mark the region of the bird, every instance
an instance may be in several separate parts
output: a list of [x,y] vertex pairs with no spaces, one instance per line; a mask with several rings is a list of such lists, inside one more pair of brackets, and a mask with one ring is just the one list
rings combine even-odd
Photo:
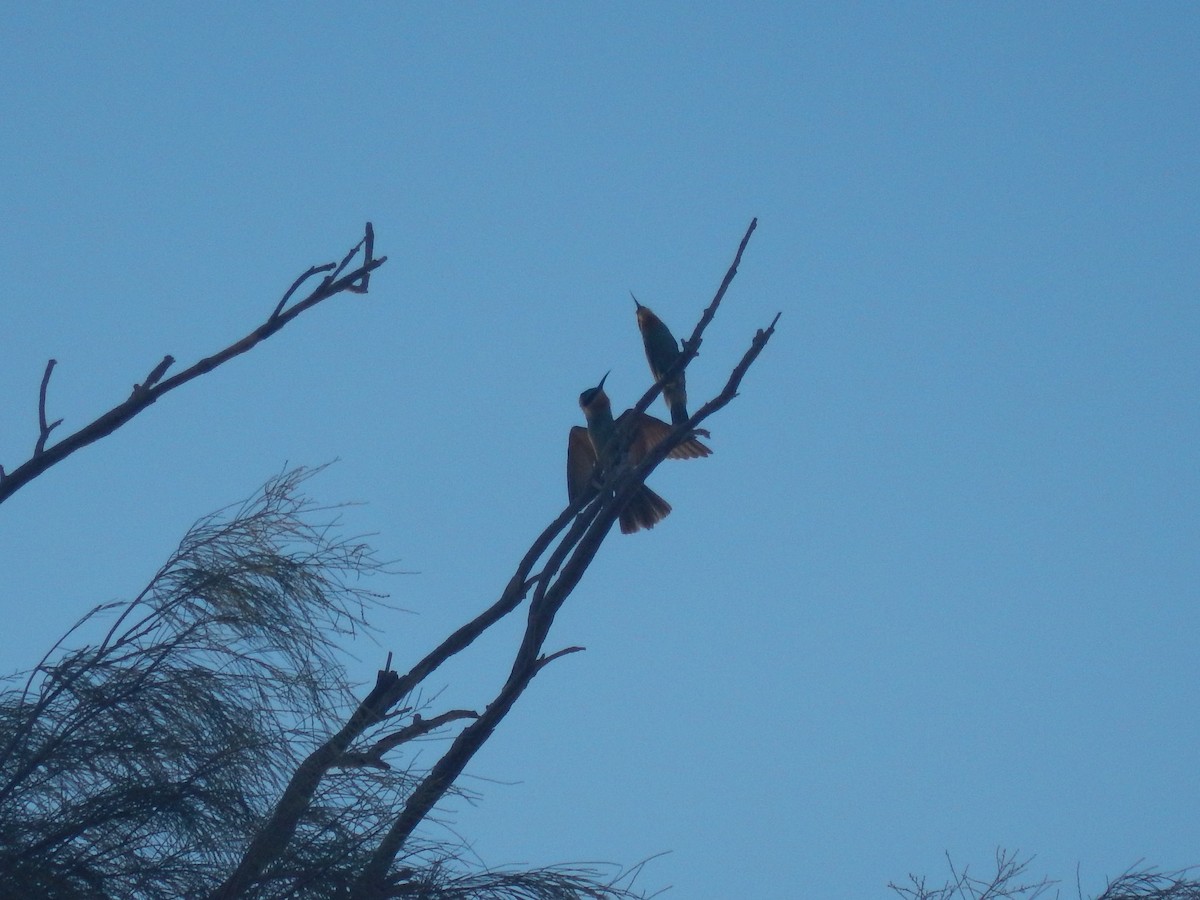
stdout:
[[[587,421],[587,427],[573,425],[569,434],[567,464],[568,498],[572,502],[589,490],[594,490],[605,471],[625,460],[636,466],[673,430],[666,422],[645,413],[639,413],[627,435],[628,446],[617,447],[617,437],[633,412],[629,409],[614,420],[610,401],[603,388],[607,373],[598,385],[581,393],[578,401]],[[638,486],[619,513],[620,529],[625,534],[651,528],[671,512],[670,503],[643,484]],[[668,458],[687,459],[707,457],[713,452],[693,435],[668,452]]]
[[[635,295],[629,291],[635,303],[637,322],[643,341],[646,356],[653,378],[659,382],[681,354],[676,338],[658,316],[638,301]],[[690,419],[686,407],[686,395],[685,372],[681,369],[662,385],[662,396],[670,411],[672,424],[677,425]]]

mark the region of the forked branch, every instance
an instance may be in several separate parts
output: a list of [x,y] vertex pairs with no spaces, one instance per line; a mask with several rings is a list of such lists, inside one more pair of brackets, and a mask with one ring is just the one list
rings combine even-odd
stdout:
[[[606,475],[597,495],[588,500],[547,558],[533,584],[526,629],[506,683],[478,718],[466,726],[409,797],[405,807],[362,871],[352,893],[353,900],[380,900],[387,896],[388,871],[414,831],[455,782],[537,674],[552,660],[582,648],[572,647],[547,655],[541,652],[558,610],[580,582],[631,494],[676,445],[689,438],[690,426],[681,424],[635,467],[620,466]],[[724,389],[697,412],[691,423],[707,418],[734,398],[741,381],[774,332],[778,314],[767,328],[759,330],[746,353],[731,373]],[[697,326],[677,367],[682,368],[696,355],[701,335],[713,317],[736,271],[743,252],[756,223],[752,222],[718,291]],[[519,570],[510,582],[527,589],[529,567]],[[643,410],[661,388],[661,380],[638,405]]]
[[[396,706],[433,672],[503,618],[515,611],[532,591],[525,631],[506,682],[481,714],[459,709],[443,716],[471,719],[408,797],[404,807],[362,871],[352,894],[356,900],[375,900],[389,895],[389,871],[414,830],[446,793],[538,673],[553,660],[582,649],[576,646],[545,654],[542,650],[557,612],[585,574],[628,498],[672,448],[689,436],[681,424],[638,467],[620,466],[607,474],[598,494],[577,497],[533,542],[495,603],[450,635],[403,675],[391,669],[390,656],[374,687],[342,727],[299,765],[273,812],[247,848],[236,870],[212,897],[226,899],[241,896],[283,852],[327,772],[343,766],[386,766],[382,754],[432,727],[433,720],[419,721],[379,739],[365,751],[349,750],[369,729],[390,719]],[[746,355],[733,370],[724,390],[698,411],[693,421],[707,418],[734,398],[742,378],[773,333],[775,322],[759,331]],[[702,333],[712,319],[732,279],[756,222],[752,222],[718,291],[696,326],[679,367],[684,367],[696,354]],[[644,409],[662,387],[658,383],[639,404]]]
[[36,443],[33,455],[38,456],[44,452],[45,444],[52,430],[62,423],[62,418],[58,419],[51,423],[47,423],[46,410],[46,400],[48,385],[52,372],[57,362],[55,359],[50,359],[46,366],[40,387],[38,411],[39,417],[39,436]]
[[[165,355],[141,384],[135,384],[129,397],[75,432],[50,446],[46,446],[50,434],[62,421],[47,422],[46,399],[49,380],[57,360],[51,359],[46,366],[39,393],[39,432],[32,457],[8,473],[0,466],[0,503],[51,467],[76,451],[108,435],[146,409],[169,391],[210,371],[225,362],[249,350],[278,331],[297,316],[326,299],[344,292],[366,293],[371,273],[386,261],[386,257],[373,257],[374,235],[371,224],[367,223],[363,239],[338,264],[332,263],[313,267],[296,280],[264,322],[243,338],[168,379],[161,380],[175,359]],[[320,272],[330,272],[303,300],[288,307],[288,302],[304,283]],[[361,252],[359,263],[351,272],[344,271]]]

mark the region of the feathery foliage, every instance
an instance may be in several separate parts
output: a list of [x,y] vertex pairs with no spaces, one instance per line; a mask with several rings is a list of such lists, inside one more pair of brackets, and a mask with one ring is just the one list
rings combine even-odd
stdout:
[[[0,880],[33,896],[185,897],[207,883],[244,841],[314,731],[327,727],[350,700],[334,640],[366,627],[365,613],[376,598],[355,583],[379,567],[364,543],[334,537],[333,522],[315,526],[310,520],[322,512],[297,494],[298,485],[312,473],[301,468],[271,480],[253,500],[198,521],[143,591],[133,600],[102,605],[89,612],[21,682],[12,679],[0,695]],[[67,643],[95,635],[99,641],[71,647]]]
[[[1045,878],[1035,881],[1027,880],[1027,870],[1033,858],[1021,859],[1019,855],[999,848],[996,853],[994,873],[982,878],[971,875],[968,868],[958,869],[947,857],[951,877],[940,886],[930,888],[924,876],[910,875],[908,885],[889,884],[890,889],[907,900],[1031,900],[1048,895],[1058,882]],[[1164,873],[1152,868],[1134,867],[1110,882],[1093,900],[1200,900],[1200,879],[1193,877],[1190,870]],[[1082,889],[1078,889],[1078,897],[1083,898]],[[1060,897],[1060,892],[1055,890],[1053,897]]]

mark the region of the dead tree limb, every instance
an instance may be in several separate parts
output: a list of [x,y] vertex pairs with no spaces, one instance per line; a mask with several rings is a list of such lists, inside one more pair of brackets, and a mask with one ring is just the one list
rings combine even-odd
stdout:
[[[249,844],[233,874],[211,895],[213,900],[231,900],[244,895],[262,873],[282,854],[327,772],[347,762],[378,759],[374,751],[396,738],[394,746],[402,742],[406,729],[378,740],[367,750],[350,750],[368,729],[386,720],[397,705],[445,662],[468,647],[489,628],[516,610],[532,591],[526,630],[506,683],[482,713],[459,716],[472,719],[412,793],[398,817],[361,874],[354,896],[362,899],[386,896],[389,869],[414,829],[438,803],[539,671],[555,659],[583,648],[570,647],[547,655],[541,651],[557,611],[583,576],[629,496],[674,446],[688,438],[688,430],[679,426],[636,469],[623,465],[608,473],[598,494],[582,496],[568,506],[533,542],[498,599],[489,607],[450,635],[402,676],[388,665],[378,672],[376,685],[336,734],[315,750],[299,765],[272,813]],[[722,394],[698,411],[694,421],[712,414],[735,397],[738,383],[773,332],[773,325],[759,332],[751,349],[739,364]],[[692,335],[688,360],[694,358],[701,334],[712,319],[733,276],[754,226],[753,221],[719,290]],[[653,390],[643,400],[643,409],[657,393]]]
[[[385,262],[387,257],[373,257],[374,235],[371,224],[367,223],[364,237],[341,261],[311,268],[296,280],[264,322],[243,338],[168,379],[161,380],[175,359],[168,355],[158,363],[143,382],[134,386],[129,397],[77,431],[47,448],[46,444],[51,431],[62,423],[61,419],[48,424],[46,414],[46,397],[49,380],[57,360],[49,360],[44,373],[39,394],[39,434],[32,456],[16,468],[7,472],[0,466],[0,503],[38,476],[76,451],[112,433],[175,388],[211,371],[225,362],[251,349],[278,331],[299,315],[326,299],[344,292],[365,293],[371,273]],[[288,308],[288,303],[305,281],[322,272],[331,272],[303,299]],[[360,251],[364,251],[359,265],[351,271],[344,272]]]
[[[409,797],[405,807],[360,874],[351,894],[354,900],[380,900],[387,896],[388,872],[416,828],[451,787],[535,677],[548,662],[578,647],[543,656],[542,649],[557,613],[583,577],[628,499],[673,447],[688,439],[692,424],[706,419],[733,399],[744,376],[771,337],[779,315],[764,329],[759,330],[745,355],[732,372],[723,391],[703,406],[686,426],[682,423],[635,467],[623,465],[606,474],[598,494],[590,500],[560,540],[533,581],[534,592],[530,602],[527,625],[507,681],[481,715],[465,727]],[[712,303],[703,314],[690,340],[690,351],[679,367],[695,356],[701,335],[712,319],[736,271],[743,252],[756,223],[752,222]],[[642,399],[642,409],[651,402],[661,386],[661,381]],[[525,578],[520,571],[509,584]]]

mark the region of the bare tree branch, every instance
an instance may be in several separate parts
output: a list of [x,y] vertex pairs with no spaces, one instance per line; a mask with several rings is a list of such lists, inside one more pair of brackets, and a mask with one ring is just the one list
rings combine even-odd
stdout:
[[498,600],[478,616],[455,631],[403,676],[388,668],[378,672],[376,685],[338,732],[310,754],[294,772],[273,811],[246,850],[236,869],[213,895],[213,900],[223,900],[240,896],[266,866],[282,853],[326,774],[369,727],[385,719],[389,710],[446,661],[469,646],[487,629],[514,610],[526,596],[529,585],[529,572],[557,535],[578,512],[585,502],[581,499],[568,507],[536,539]]
[[[296,317],[324,300],[343,292],[365,292],[371,272],[386,262],[386,257],[373,257],[374,234],[369,222],[364,237],[338,266],[332,263],[311,268],[295,282],[265,322],[244,337],[215,354],[200,360],[187,369],[164,381],[160,380],[174,360],[166,355],[141,385],[135,385],[129,397],[88,424],[50,447],[45,446],[50,433],[62,420],[47,424],[45,412],[47,385],[56,360],[49,361],[43,377],[39,398],[39,435],[32,458],[7,473],[0,466],[0,503],[51,467],[76,451],[112,433],[173,389],[211,371],[223,363],[249,350],[278,331]],[[334,270],[305,299],[285,310],[286,304],[298,288],[315,273]],[[340,274],[365,244],[366,251],[359,266],[345,275]]]
[[[622,466],[609,473],[598,495],[577,497],[534,541],[496,602],[445,639],[403,676],[388,667],[379,671],[375,687],[336,734],[310,754],[295,771],[274,810],[245,851],[238,867],[213,895],[214,900],[230,900],[241,895],[284,850],[326,774],[346,762],[376,758],[368,751],[349,750],[368,729],[389,717],[389,711],[443,663],[472,644],[484,631],[515,610],[533,589],[526,630],[507,682],[485,710],[462,730],[408,798],[405,807],[362,872],[356,889],[361,897],[383,896],[390,866],[413,831],[448,790],[538,672],[554,658],[577,650],[573,648],[543,657],[540,651],[558,610],[581,579],[630,495],[674,446],[686,439],[689,431],[680,426],[635,470]],[[774,322],[767,330],[760,330],[747,354],[733,372],[725,390],[698,413],[694,420],[710,415],[734,398],[740,381],[773,332]],[[692,335],[690,360],[729,285],[756,224],[752,222],[718,291]],[[536,576],[530,574],[547,552],[551,551]]]
[[[393,670],[391,653],[372,688],[339,727],[333,724],[334,707],[319,705],[295,734],[332,726],[337,732],[305,756],[300,741],[289,741],[284,751],[290,763],[236,817],[241,836],[219,842],[226,861],[207,885],[188,894],[230,898],[280,891],[289,895],[321,896],[322,886],[339,883],[355,897],[374,898],[421,890],[424,896],[451,896],[470,885],[481,890],[551,891],[544,896],[633,896],[633,889],[599,883],[582,869],[578,875],[559,869],[446,876],[436,858],[430,867],[429,842],[412,834],[449,791],[457,791],[455,781],[539,672],[557,658],[584,650],[577,646],[542,652],[557,613],[583,577],[630,495],[688,432],[682,425],[635,467],[621,464],[604,473],[596,492],[577,498],[534,540],[496,601],[445,639],[403,675]],[[0,502],[65,456],[115,430],[170,390],[251,349],[307,309],[340,292],[366,293],[371,272],[385,260],[374,258],[374,232],[368,222],[362,240],[339,261],[311,267],[291,284],[264,323],[238,342],[166,379],[174,359],[166,355],[124,402],[58,444],[46,448],[51,429],[44,410],[53,360],[44,375],[39,400],[39,439],[34,457],[6,477],[0,468]],[[172,603],[147,609],[140,597],[124,607],[94,652],[116,671],[132,664],[131,675],[110,692],[96,711],[119,721],[128,703],[193,647],[197,630],[225,623],[225,612],[200,621],[178,616]],[[426,719],[416,713],[403,728],[388,727],[411,710],[399,708],[428,676],[528,599],[527,623],[506,682],[482,712],[457,708]],[[30,714],[0,741],[0,762],[9,757],[17,762],[15,786],[41,772],[41,763],[92,727],[87,710],[33,755],[24,750],[33,733],[25,725],[90,684],[71,663],[44,668],[31,706],[26,704],[36,673],[16,700]],[[459,719],[467,722],[432,768],[419,777],[384,760],[388,752]],[[248,557],[243,563],[246,581],[196,570],[196,597],[216,590],[236,604],[231,622],[255,609],[257,563]],[[772,334],[776,320],[759,332],[722,392],[697,412],[692,424],[710,416],[735,397],[739,383]],[[756,222],[752,222],[720,287],[689,340],[680,370],[692,359],[734,275]],[[286,691],[292,680],[284,670],[250,652],[236,656],[248,679],[257,670]],[[35,854],[74,837],[63,830],[46,832],[32,848]],[[285,597],[291,577],[286,561],[271,574]],[[209,696],[199,678],[190,695],[199,703]],[[317,275],[321,281],[298,303],[294,297]],[[294,641],[312,640],[303,627],[289,629]],[[325,836],[332,830],[350,839],[330,846]],[[166,620],[172,623],[168,641],[159,638]],[[662,388],[657,384],[642,402],[644,408]],[[221,653],[214,643],[202,642],[203,652]],[[405,866],[394,865],[403,850]],[[254,745],[255,752],[277,742]]]
[[[635,467],[621,466],[606,474],[596,496],[579,500],[560,515],[556,525],[577,506],[583,506],[534,579],[527,578],[532,563],[527,553],[528,568],[520,568],[509,582],[524,591],[532,583],[534,590],[530,603],[527,624],[508,679],[483,713],[460,732],[449,748],[410,795],[403,810],[365,866],[352,891],[353,900],[381,900],[388,895],[388,871],[414,831],[453,784],[541,669],[551,660],[575,648],[545,656],[540,653],[558,611],[584,575],[631,494],[675,446],[688,438],[691,424],[708,417],[736,397],[737,386],[773,334],[778,315],[768,328],[759,330],[749,350],[734,369],[722,393],[705,404],[686,426],[683,422]],[[687,354],[678,365],[681,369],[696,353],[703,330],[712,319],[735,273],[744,248],[756,224],[752,222],[718,291],[694,331]],[[638,404],[643,410],[662,387],[657,383]],[[547,544],[532,561],[539,559]]]

